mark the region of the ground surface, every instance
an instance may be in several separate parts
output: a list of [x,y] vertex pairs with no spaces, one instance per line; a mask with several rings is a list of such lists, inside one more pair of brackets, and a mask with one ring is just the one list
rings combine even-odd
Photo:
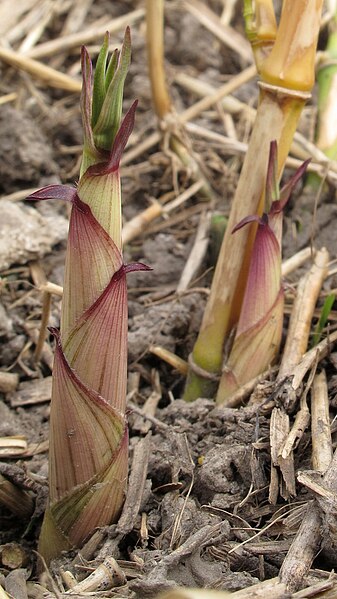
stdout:
[[[212,274],[212,243],[187,285],[178,285],[191,250],[200,219],[211,213],[227,214],[242,162],[244,150],[251,126],[251,109],[256,106],[257,86],[254,77],[233,92],[242,104],[231,113],[219,101],[193,118],[200,130],[186,128],[190,145],[212,189],[212,201],[197,193],[138,232],[125,246],[125,261],[140,260],[153,267],[153,271],[129,276],[129,331],[130,466],[134,454],[138,456],[122,525],[97,533],[98,541],[87,548],[83,558],[75,555],[52,565],[51,576],[43,575],[38,587],[34,549],[45,504],[47,484],[48,423],[53,341],[47,337],[38,361],[34,357],[41,319],[43,295],[38,287],[48,281],[62,286],[68,215],[67,209],[57,202],[28,204],[24,200],[31,190],[55,182],[73,183],[78,176],[82,134],[77,94],[52,85],[4,62],[0,62],[0,215],[0,372],[14,375],[1,380],[0,423],[0,473],[22,491],[15,509],[0,509],[0,554],[3,585],[17,599],[28,597],[61,597],[66,587],[60,571],[70,568],[78,579],[111,555],[118,559],[128,581],[122,586],[93,596],[145,598],[179,585],[236,591],[278,576],[279,569],[314,495],[298,482],[293,495],[284,489],[273,502],[269,502],[270,464],[270,409],[259,409],[258,399],[241,408],[218,408],[212,400],[200,399],[192,406],[181,401],[184,377],[149,350],[153,345],[165,347],[187,361],[199,325]],[[160,131],[160,140],[148,148],[142,146],[159,128],[153,111],[146,63],[144,15],[132,12],[145,7],[143,1],[28,1],[17,3],[1,0],[0,21],[2,45],[31,56],[79,81],[79,47],[83,41],[95,57],[106,23],[122,15],[131,14],[112,36],[114,46],[121,43],[124,27],[130,21],[133,44],[133,61],[126,84],[125,108],[136,96],[139,100],[136,125],[122,166],[125,223],[146,209],[154,199],[167,203],[195,184],[191,173],[168,148],[168,131]],[[249,60],[228,47],[201,24],[190,8],[199,4],[166,1],[166,42],[167,76],[176,112],[181,113],[201,97],[188,88],[186,75],[217,88],[250,65]],[[285,217],[284,257],[288,258],[312,242],[316,248],[327,247],[332,261],[336,256],[336,215],[335,190],[332,183],[318,197],[299,186]],[[337,566],[334,544],[334,494],[328,506],[320,504],[321,518],[315,534],[318,557],[306,579],[302,575],[294,586],[304,588],[319,584],[334,585],[334,577],[326,584],[330,570]],[[226,20],[242,35],[241,4],[211,0],[201,3]],[[311,469],[312,447],[309,425],[294,446],[295,473]],[[332,446],[335,441],[335,363],[333,351],[320,365],[328,374]],[[81,39],[66,51],[62,44],[47,56],[42,44],[84,31]],[[288,308],[292,302],[299,277],[310,267],[310,260],[287,278]],[[309,140],[315,111],[314,102],[307,107],[300,129]],[[56,293],[53,297],[49,325],[59,326],[60,300]],[[322,292],[336,287],[332,264]],[[102,33],[88,39],[84,32],[100,27]],[[298,410],[298,404],[291,407],[290,428]],[[129,506],[139,501],[137,513]],[[208,137],[207,131],[226,137]],[[321,542],[320,530],[324,530],[325,546]],[[86,597],[84,590],[73,596]]]

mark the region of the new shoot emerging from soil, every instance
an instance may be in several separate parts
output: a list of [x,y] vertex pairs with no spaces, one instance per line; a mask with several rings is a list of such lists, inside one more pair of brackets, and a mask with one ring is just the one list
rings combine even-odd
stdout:
[[252,249],[246,288],[232,349],[224,367],[219,389],[221,396],[225,400],[247,382],[266,370],[276,357],[281,341],[283,321],[284,297],[281,275],[282,254],[281,250],[283,210],[294,187],[305,171],[309,160],[304,163],[285,186],[279,191],[277,172],[277,142],[272,142],[270,146],[270,154],[266,181],[265,198],[266,212],[260,217],[256,215],[246,217],[233,228],[234,234],[243,227],[256,222],[257,229]]
[[96,528],[116,521],[120,513],[126,489],[128,457],[128,434],[125,413],[127,361],[127,301],[126,272],[147,269],[143,264],[124,265],[121,250],[121,194],[119,165],[122,154],[133,127],[136,105],[135,101],[122,121],[123,89],[131,54],[130,33],[127,28],[121,52],[116,50],[108,62],[109,37],[107,33],[97,62],[93,86],[92,81],[92,65],[86,49],[82,48],[82,74],[83,80],[81,105],[84,134],[84,144],[80,177],[77,187],[52,185],[33,194],[30,198],[39,200],[57,198],[71,202],[72,206],[66,260],[61,322],[61,330],[51,330],[56,341],[50,421],[50,443],[49,504],[44,519],[40,539],[39,550],[47,562],[62,551],[81,546],[90,533]]
[[[269,229],[259,221],[254,225],[242,227],[232,236],[232,231],[237,224],[251,215],[261,216],[263,212],[269,213],[265,203],[265,187],[269,148],[271,141],[276,140],[278,149],[277,181],[280,179],[302,108],[309,97],[314,81],[314,62],[323,0],[312,2],[308,0],[283,0],[282,14],[277,28],[272,0],[245,0],[246,31],[251,42],[260,79],[260,91],[259,104],[249,145],[232,205],[227,227],[214,275],[211,289],[198,337],[190,357],[190,367],[184,396],[186,400],[193,400],[199,397],[216,397],[218,403],[225,403],[229,392],[221,393],[227,387],[228,373],[222,370],[225,350],[233,330],[241,331],[240,314],[244,307],[244,297],[250,270],[250,264],[254,259],[254,239],[256,234],[267,239]],[[273,336],[270,343],[276,343]]]

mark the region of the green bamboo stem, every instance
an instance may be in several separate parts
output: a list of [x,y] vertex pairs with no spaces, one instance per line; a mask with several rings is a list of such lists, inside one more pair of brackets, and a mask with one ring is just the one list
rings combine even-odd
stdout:
[[[190,359],[190,369],[184,396],[186,400],[213,396],[218,386],[221,375],[225,342],[232,328],[237,322],[247,277],[250,250],[252,243],[252,234],[242,228],[233,237],[231,233],[234,226],[245,217],[252,214],[261,214],[264,202],[263,191],[265,186],[266,168],[270,142],[275,139],[278,145],[279,177],[280,177],[287,157],[301,111],[310,94],[314,79],[314,59],[318,34],[322,1],[311,3],[307,0],[301,0],[295,5],[289,0],[284,0],[281,20],[273,49],[260,67],[260,101],[248,149],[233,202],[227,229],[224,238],[199,334]],[[222,402],[221,393],[217,398],[218,403]]]
[[251,0],[244,0],[244,14],[246,35],[251,44],[257,69],[259,70],[264,60],[271,50],[274,44],[277,32],[277,25],[274,11],[273,0],[255,0],[254,5]]
[[[317,73],[318,95],[317,110],[316,145],[332,160],[337,160],[337,110],[336,103],[337,73],[337,3],[335,2],[334,9],[335,13],[329,25],[329,35],[326,50],[318,65]],[[306,185],[317,190],[321,184],[321,179],[316,173],[310,173],[307,178]]]

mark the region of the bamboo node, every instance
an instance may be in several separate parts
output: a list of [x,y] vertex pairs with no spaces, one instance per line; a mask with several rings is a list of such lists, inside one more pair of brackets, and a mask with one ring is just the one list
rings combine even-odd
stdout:
[[300,90],[296,90],[289,88],[285,87],[264,82],[265,81],[258,81],[258,85],[261,89],[272,92],[274,94],[288,96],[300,99],[306,101],[311,98],[311,93],[306,91]]
[[190,368],[196,375],[205,379],[210,380],[215,382],[219,382],[221,378],[219,374],[213,373],[210,372],[202,368],[195,363],[192,353],[190,353],[188,359],[188,363]]

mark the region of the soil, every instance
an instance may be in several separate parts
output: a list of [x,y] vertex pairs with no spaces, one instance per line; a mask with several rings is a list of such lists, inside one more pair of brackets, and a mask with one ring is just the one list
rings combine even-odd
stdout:
[[[0,372],[14,375],[3,383],[0,405],[1,474],[17,488],[29,505],[25,517],[3,505],[0,510],[0,582],[12,597],[66,597],[63,572],[70,569],[79,581],[110,555],[117,559],[127,578],[123,586],[89,596],[141,599],[178,586],[209,588],[236,591],[277,576],[313,495],[304,484],[297,483],[295,496],[285,492],[269,502],[270,463],[270,409],[261,409],[261,401],[236,408],[217,407],[213,400],[201,398],[189,405],[181,399],[185,378],[151,351],[152,346],[162,346],[186,361],[196,338],[211,281],[214,264],[211,244],[185,292],[175,293],[190,254],[201,215],[206,211],[227,216],[243,160],[242,151],[189,132],[189,142],[213,191],[211,202],[198,192],[171,213],[152,222],[125,246],[125,261],[140,260],[154,269],[129,276],[129,367],[130,487],[122,522],[97,532],[81,553],[73,553],[53,562],[49,570],[38,575],[36,547],[48,489],[48,425],[52,367],[53,339],[46,338],[39,361],[34,354],[41,323],[43,296],[38,286],[48,281],[62,286],[69,210],[59,202],[29,203],[24,200],[31,190],[53,183],[74,183],[78,176],[82,134],[78,94],[57,89],[1,61],[0,102],[0,342]],[[159,130],[161,141],[122,165],[124,217],[126,223],[157,199],[171,200],[193,184],[193,175],[167,148],[167,133],[160,131],[152,106],[146,58],[144,17],[131,24],[133,51],[132,64],[125,88],[125,109],[136,96],[139,101],[135,129],[127,149],[134,149]],[[200,98],[177,83],[178,74],[187,74],[216,88],[248,66],[242,57],[224,45],[179,2],[166,1],[165,40],[166,70],[175,111],[181,112]],[[328,247],[331,261],[336,258],[336,216],[335,189],[330,182],[317,194],[300,182],[286,211],[283,254],[286,259],[308,245]],[[252,125],[243,111],[229,116],[218,103],[194,119],[195,124],[245,143]],[[29,31],[25,29],[25,18],[36,13],[37,2],[25,2],[26,9],[11,15],[13,3],[1,2],[2,44],[19,50]],[[142,1],[111,2],[99,0],[89,3],[80,31],[103,18],[110,20],[145,5]],[[67,18],[82,4],[74,0],[57,3],[37,40],[37,45],[64,35]],[[48,65],[79,78],[79,46],[40,59]],[[330,570],[337,567],[336,552],[323,549],[312,566],[312,579],[302,578],[302,588],[328,578]],[[311,470],[310,426],[302,435],[295,450],[295,472]],[[336,361],[333,354],[319,365],[327,368],[331,417],[334,422],[336,406]],[[252,108],[256,105],[258,89],[255,79],[237,89],[234,95]],[[314,101],[309,102],[299,130],[310,140],[316,110]],[[61,298],[53,294],[49,325],[59,327]],[[238,2],[230,23],[242,35],[243,23]],[[286,280],[293,292],[302,273],[308,269],[308,262]],[[225,3],[219,0],[202,2],[219,16]],[[322,296],[337,285],[333,274],[325,281]],[[8,447],[7,436],[24,442],[24,449]],[[123,27],[113,34],[114,45],[119,46],[123,36]],[[333,546],[331,518],[327,525],[327,546]],[[100,35],[88,48],[93,57],[101,40]],[[336,430],[332,424],[332,444],[336,441]],[[143,456],[134,466],[133,456]],[[289,415],[293,424],[297,409]],[[15,95],[2,102],[7,93]],[[285,180],[292,172],[286,168]]]

